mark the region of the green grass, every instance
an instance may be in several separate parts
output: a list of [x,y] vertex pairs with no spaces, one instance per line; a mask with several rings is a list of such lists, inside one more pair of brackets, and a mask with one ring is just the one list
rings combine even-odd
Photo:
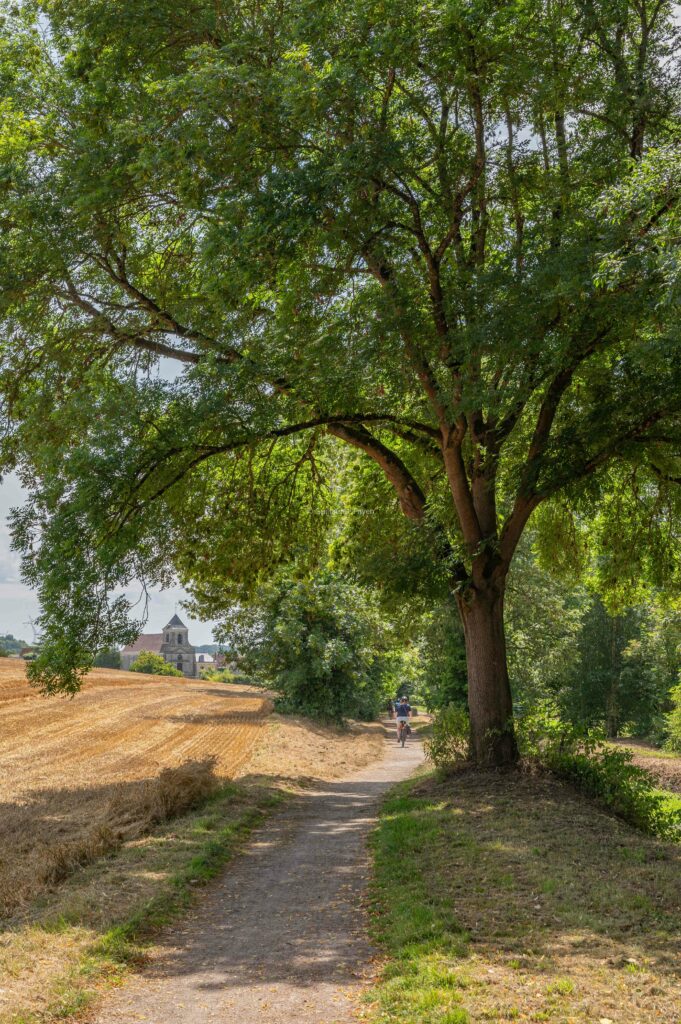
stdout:
[[430,875],[423,869],[423,851],[431,852],[437,848],[439,840],[439,814],[429,801],[414,798],[408,785],[400,788],[384,805],[379,829],[372,837],[375,876],[372,892],[373,936],[388,952],[393,960],[384,973],[381,984],[374,993],[377,1021],[429,1024],[466,1024],[469,1018],[461,1006],[461,990],[466,984],[465,973],[453,966],[467,952],[468,936],[457,920],[450,902],[428,884]]
[[655,790],[664,800],[664,807],[667,812],[674,813],[681,815],[681,794],[663,790]]
[[678,1008],[681,989],[677,974],[681,912],[678,878],[681,867],[681,846],[648,837],[609,815],[558,781],[518,775],[463,771],[446,780],[423,778],[398,787],[386,802],[371,843],[374,868],[370,904],[372,936],[386,956],[385,968],[366,998],[365,1019],[374,1024],[466,1024],[470,1021],[548,1021],[554,1024],[591,1024],[596,1019],[681,1024]]
[[[146,951],[156,934],[188,909],[200,887],[210,881],[236,853],[254,827],[287,796],[282,790],[231,784],[222,786],[199,811],[160,829],[144,843],[124,847],[119,853],[78,873],[60,893],[54,907],[48,899],[34,921],[21,933],[25,943],[37,942],[39,933],[51,935],[75,952],[67,969],[50,983],[46,1010],[16,1010],[0,1017],[1,1024],[50,1024],[80,1015],[104,986],[118,983],[126,972],[146,959]],[[134,878],[142,872],[158,880],[145,887],[137,900],[128,901],[124,914],[107,913],[93,904],[91,892],[107,886],[107,872],[116,876],[108,883],[115,891],[122,877]]]

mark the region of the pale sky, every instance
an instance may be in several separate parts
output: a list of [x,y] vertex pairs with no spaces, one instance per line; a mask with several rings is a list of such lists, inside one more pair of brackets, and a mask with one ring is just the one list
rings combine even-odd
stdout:
[[[38,615],[40,610],[35,593],[20,580],[19,556],[11,550],[7,518],[9,509],[22,503],[23,493],[16,476],[10,475],[0,485],[0,634],[10,633],[31,643],[33,637],[30,621]],[[160,632],[176,610],[189,629],[190,641],[195,644],[213,643],[212,622],[198,622],[190,618],[179,604],[187,595],[182,588],[178,587],[164,591],[150,591],[149,619],[144,631],[151,632]]]
[[[30,620],[36,617],[40,610],[35,593],[20,580],[20,558],[12,551],[7,520],[9,509],[22,504],[23,492],[16,475],[8,475],[0,484],[0,634],[11,633],[16,637],[32,642],[33,638]],[[213,643],[212,622],[199,622],[190,618],[180,605],[187,595],[182,588],[178,587],[162,591],[150,590],[149,618],[145,628],[145,632],[160,632],[176,611],[188,627],[190,641],[195,644]],[[181,364],[162,358],[152,372],[168,380],[173,380],[182,370]],[[129,596],[134,600],[139,597],[139,593],[131,592]]]

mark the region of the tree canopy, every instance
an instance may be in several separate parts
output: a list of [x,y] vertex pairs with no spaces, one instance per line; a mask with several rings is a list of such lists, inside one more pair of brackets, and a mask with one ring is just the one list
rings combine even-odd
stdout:
[[[163,584],[178,572],[201,606],[214,612],[252,591],[260,577],[291,557],[312,564],[338,508],[357,524],[355,544],[384,551],[423,594],[434,587],[455,596],[465,631],[474,757],[498,763],[515,758],[503,623],[504,584],[522,532],[534,511],[566,504],[583,517],[601,516],[612,568],[620,539],[608,524],[619,517],[641,541],[640,573],[679,575],[667,540],[678,537],[681,364],[678,359],[679,59],[672,4],[663,0],[517,0],[502,4],[481,0],[223,3],[158,0],[40,0],[5,16],[0,47],[0,221],[0,307],[5,466],[18,466],[31,498],[15,518],[16,543],[25,553],[25,577],[41,592],[44,644],[33,675],[49,688],[75,688],[94,651],[136,633],[119,590],[134,578]],[[171,381],[153,371],[166,358],[179,369]]]

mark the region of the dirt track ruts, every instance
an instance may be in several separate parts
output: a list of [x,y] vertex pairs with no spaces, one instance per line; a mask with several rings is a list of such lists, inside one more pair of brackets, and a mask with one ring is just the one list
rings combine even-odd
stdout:
[[361,905],[367,882],[368,862],[365,840],[376,815],[378,802],[391,785],[409,776],[423,758],[420,745],[413,741],[402,751],[390,731],[384,760],[296,799],[255,833],[245,852],[200,897],[191,914],[162,939],[145,971],[105,998],[94,1018],[97,1024],[232,1024],[337,1024],[351,1020],[362,985],[370,976],[372,955]]

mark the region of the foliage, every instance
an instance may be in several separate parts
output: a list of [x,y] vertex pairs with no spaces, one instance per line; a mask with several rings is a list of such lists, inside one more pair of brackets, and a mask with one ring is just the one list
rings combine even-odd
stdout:
[[111,648],[98,652],[94,659],[94,666],[97,667],[117,669],[121,669],[121,661],[120,650]]
[[658,790],[656,780],[648,771],[632,764],[632,753],[624,748],[615,748],[605,745],[598,735],[562,722],[550,705],[546,705],[520,720],[518,729],[521,751],[526,759],[539,765],[576,786],[581,792],[596,799],[618,816],[646,832],[664,839],[681,840],[681,810],[668,802],[664,794]]
[[4,645],[0,644],[0,657],[2,658],[6,658],[10,656],[10,652]]
[[[665,735],[664,716],[669,706],[669,693],[681,670],[681,620],[672,578],[665,590],[638,587],[636,604],[628,607],[618,605],[596,570],[602,554],[590,546],[596,529],[583,514],[578,525],[566,510],[547,516],[548,505],[520,543],[507,588],[507,639],[515,708],[521,713],[548,697],[554,698],[564,720],[588,728],[604,729],[610,736],[633,734],[661,742]],[[580,548],[579,561],[569,559],[569,550],[576,545]],[[580,531],[579,541],[569,535],[572,529]]]
[[[509,576],[506,605],[506,632],[510,675],[513,685],[514,705],[522,713],[523,708],[532,706],[559,686],[565,675],[566,667],[574,665],[577,658],[583,622],[583,611],[587,596],[574,566],[566,576],[552,557],[549,568],[544,567],[542,557],[537,555],[536,548],[547,541],[545,525],[543,531],[533,529],[521,541]],[[547,518],[545,507],[542,511],[544,524]]]
[[664,715],[669,699],[669,693],[681,668],[681,621],[678,611],[658,595],[649,595],[646,601],[628,609],[611,612],[598,596],[583,592],[574,606],[582,622],[574,636],[571,654],[547,681],[547,692],[554,694],[563,718],[583,727],[603,728],[610,738],[626,732],[653,738],[664,735]]
[[603,603],[597,598],[592,598],[585,603],[577,656],[564,674],[564,684],[560,689],[558,698],[563,716],[587,727],[604,727],[608,737],[616,737],[627,724],[644,734],[649,732],[658,707],[654,687],[644,659],[639,656],[638,638],[641,634],[641,609],[631,609],[621,614],[609,615]]
[[351,718],[372,719],[387,695],[385,685],[390,659],[385,630],[368,594],[340,576],[328,572],[319,574],[312,580],[297,580],[284,575],[262,586],[253,605],[234,614],[229,639],[246,671],[257,680],[279,691],[278,709],[287,712],[297,712],[328,720]]
[[202,677],[209,680],[219,682],[230,684],[240,680],[243,682],[247,681],[243,676],[226,668],[222,669],[217,669],[208,667],[201,670]]
[[666,746],[669,750],[681,753],[681,683],[671,691],[671,699],[673,706],[667,717],[667,728],[668,736]]
[[426,740],[424,744],[427,757],[439,769],[446,772],[468,758],[469,750],[470,721],[467,714],[460,705],[449,704],[439,710],[434,719],[430,738]]
[[157,675],[162,675],[182,677],[183,673],[174,666],[165,660],[161,655],[154,652],[146,651],[141,651],[137,656],[131,666],[130,671],[134,672]]
[[[353,522],[353,544],[396,585],[427,600],[490,610],[474,620],[497,639],[496,676],[485,684],[486,701],[471,701],[475,736],[502,736],[511,703],[501,631],[485,619],[502,616],[505,581],[529,517],[559,503],[597,522],[600,580],[621,603],[646,582],[679,584],[678,444],[681,437],[678,246],[681,181],[679,170],[678,32],[671,0],[625,5],[517,0],[503,6],[487,0],[357,0],[311,5],[304,0],[244,5],[160,0],[37,0],[8,11],[0,27],[0,396],[2,400],[2,468],[17,468],[31,496],[12,521],[25,579],[40,593],[43,648],[30,676],[47,690],[76,691],[97,650],[127,642],[141,630],[123,593],[134,579],[161,587],[179,578],[192,589],[198,613],[220,618],[288,563],[312,573],[338,516]],[[172,380],[155,372],[162,357],[180,367]],[[510,730],[495,757],[513,759],[514,745]],[[636,569],[632,587],[621,570],[628,560]]]
[[461,707],[466,707],[467,693],[465,648],[462,628],[452,602],[448,601],[430,609],[422,615],[419,625],[418,646],[421,670],[419,692],[423,695],[428,711],[440,710],[453,703]]

